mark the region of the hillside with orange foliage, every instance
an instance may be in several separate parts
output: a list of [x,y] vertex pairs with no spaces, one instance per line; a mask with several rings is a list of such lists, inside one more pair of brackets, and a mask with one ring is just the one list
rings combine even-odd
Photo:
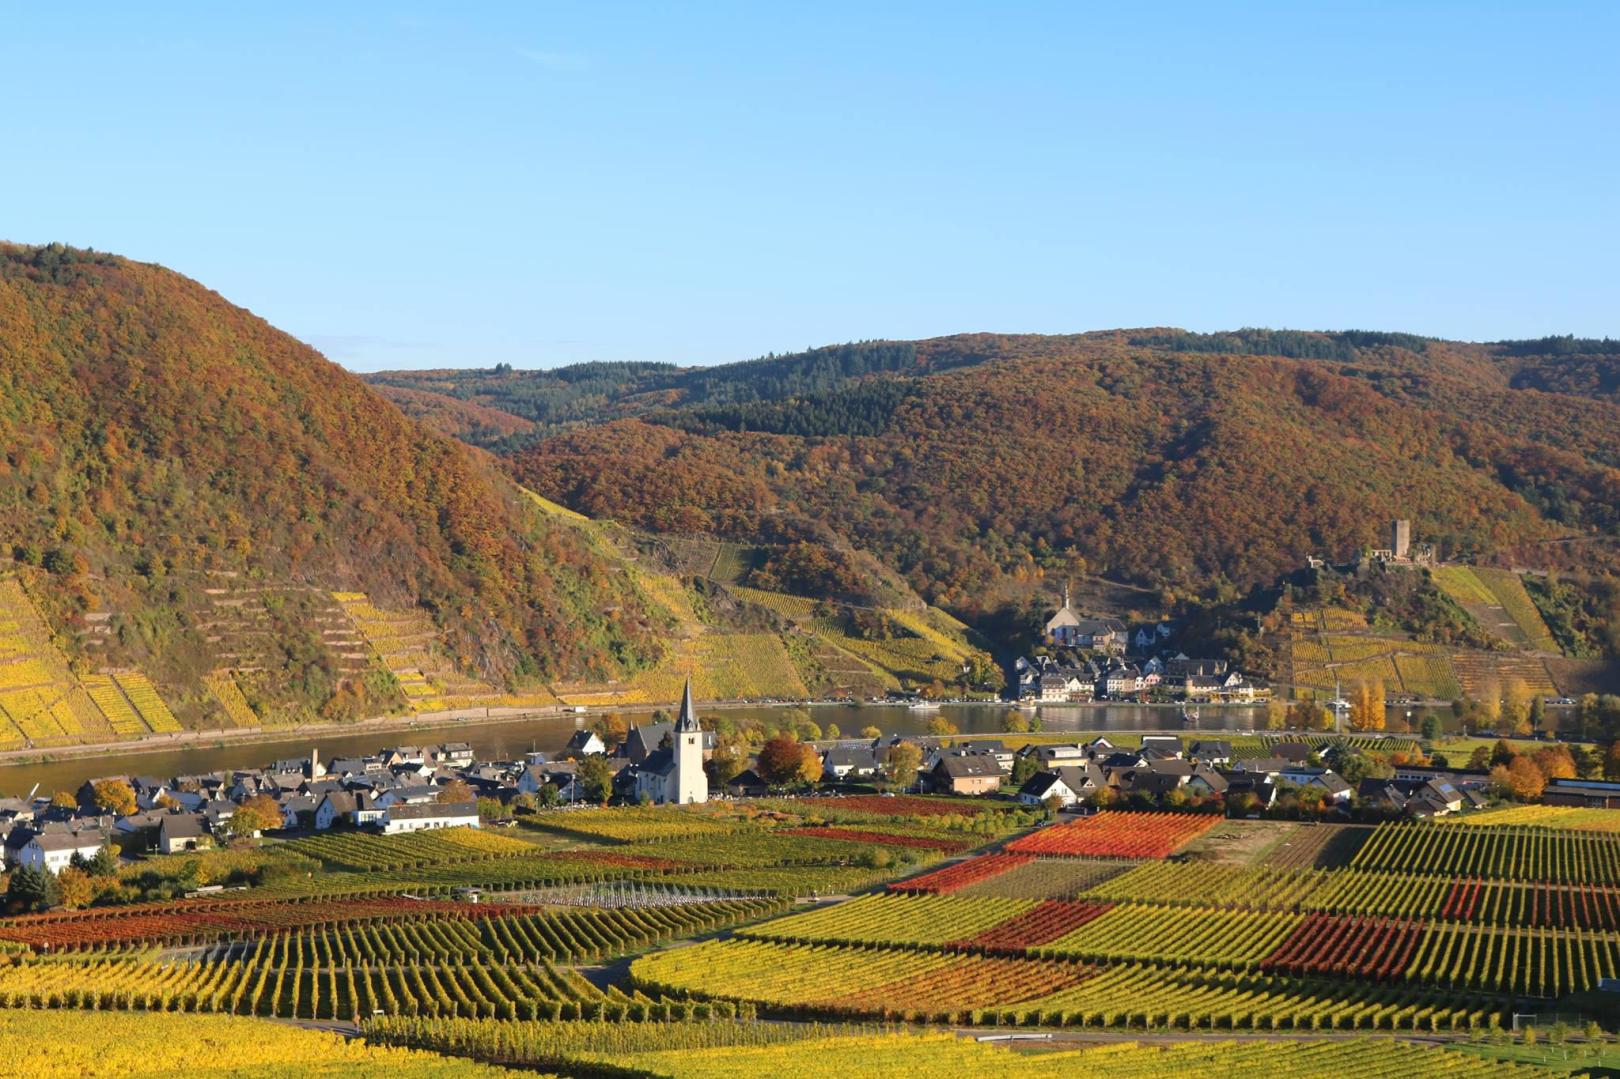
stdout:
[[343,629],[320,629],[331,610],[330,590],[363,592],[381,607],[428,614],[455,666],[494,685],[517,686],[544,678],[605,678],[641,668],[659,654],[655,631],[625,570],[535,507],[485,455],[426,428],[309,348],[202,286],[164,268],[70,248],[0,245],[0,548],[42,607],[76,671],[138,667],[163,686],[186,725],[207,725],[211,697],[200,689],[233,631],[216,607],[256,603],[251,634],[278,674],[264,691],[306,717],[363,714],[397,698],[383,670],[343,670],[321,638],[352,639]]
[[[1169,331],[1120,331],[1061,337],[973,335],[899,345],[843,346],[837,365],[811,352],[798,382],[785,357],[707,369],[658,368],[619,373],[627,388],[601,405],[558,411],[566,372],[505,373],[498,382],[472,372],[466,382],[487,406],[517,408],[546,394],[553,433],[507,459],[523,483],[588,514],[666,532],[711,532],[734,539],[773,542],[807,539],[868,549],[899,570],[928,600],[970,613],[1007,583],[1084,564],[1090,572],[1146,584],[1202,587],[1224,579],[1241,586],[1274,580],[1315,553],[1340,558],[1381,543],[1390,518],[1412,518],[1415,537],[1437,543],[1446,557],[1474,558],[1576,536],[1611,543],[1620,531],[1620,408],[1601,393],[1565,396],[1519,385],[1527,369],[1543,384],[1555,362],[1514,347],[1461,344],[1392,334],[1316,334],[1258,331],[1212,336]],[[884,351],[863,370],[847,356],[865,346]],[[448,375],[438,389],[459,392]]]

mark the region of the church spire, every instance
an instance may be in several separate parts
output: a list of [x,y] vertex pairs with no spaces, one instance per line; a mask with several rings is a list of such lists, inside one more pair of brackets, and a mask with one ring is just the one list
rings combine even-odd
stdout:
[[693,704],[691,679],[689,675],[686,680],[679,712],[675,727],[677,732],[701,731],[701,727]]

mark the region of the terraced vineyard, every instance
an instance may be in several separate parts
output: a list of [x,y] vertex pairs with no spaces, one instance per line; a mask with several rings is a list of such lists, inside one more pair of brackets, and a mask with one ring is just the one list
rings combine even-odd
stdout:
[[259,725],[259,718],[254,712],[231,671],[227,670],[217,670],[204,677],[204,683],[216,700],[231,723],[238,727],[252,727]]
[[1467,610],[1481,626],[1513,647],[1557,654],[1560,650],[1518,575],[1501,569],[1449,565],[1437,567],[1432,571],[1436,582],[1446,594]]
[[105,715],[91,702],[69,670],[63,656],[20,582],[15,577],[0,578],[0,748],[67,742],[108,735],[113,729]]
[[394,677],[413,712],[427,713],[484,706],[548,706],[556,703],[556,698],[549,692],[538,688],[518,697],[510,697],[492,685],[458,671],[444,652],[439,632],[427,615],[414,611],[388,611],[375,607],[363,593],[335,592],[331,595],[363,638],[367,648]]
[[1428,700],[1453,700],[1464,695],[1479,697],[1494,687],[1498,692],[1515,678],[1522,678],[1534,693],[1548,695],[1559,691],[1545,660],[1536,656],[1452,648],[1392,636],[1336,633],[1302,634],[1296,630],[1288,642],[1290,679],[1302,692],[1330,696],[1336,685],[1342,692],[1362,681],[1381,681],[1389,695],[1404,694]]

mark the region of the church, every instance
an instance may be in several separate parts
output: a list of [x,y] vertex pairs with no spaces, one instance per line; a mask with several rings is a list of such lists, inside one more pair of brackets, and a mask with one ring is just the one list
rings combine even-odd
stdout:
[[704,734],[693,704],[691,681],[689,677],[685,684],[680,710],[666,745],[660,745],[636,766],[634,796],[639,801],[645,798],[657,804],[691,804],[707,802],[708,781],[704,766]]

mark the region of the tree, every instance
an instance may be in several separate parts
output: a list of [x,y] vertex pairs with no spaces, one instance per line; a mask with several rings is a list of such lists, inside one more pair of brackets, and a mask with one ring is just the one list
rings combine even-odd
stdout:
[[862,728],[860,735],[863,739],[874,740],[882,737],[882,733],[881,729],[873,725],[869,725]]
[[118,871],[118,850],[110,843],[99,848],[94,856],[90,859],[86,868],[91,875],[98,877],[114,877]]
[[1540,748],[1530,758],[1547,782],[1556,779],[1572,779],[1577,777],[1577,765],[1569,748],[1565,744]]
[[885,768],[885,773],[890,782],[908,785],[915,780],[922,763],[923,755],[920,747],[910,742],[901,742],[891,746]]
[[990,656],[981,652],[974,652],[968,658],[966,666],[966,675],[971,686],[983,686],[988,685],[999,680],[1000,671]]
[[229,823],[232,835],[247,836],[259,832],[280,828],[283,822],[281,810],[275,800],[268,795],[261,794],[248,799],[238,806]]
[[1008,733],[1027,733],[1029,729],[1029,723],[1027,718],[1022,712],[1015,710],[1007,710],[1002,717],[1001,726],[1002,731]]
[[535,796],[535,800],[540,808],[553,808],[561,802],[561,788],[555,783],[549,781],[541,785]]
[[454,779],[444,785],[437,796],[437,801],[442,804],[459,804],[474,801],[474,793],[470,785],[463,780]]
[[718,743],[708,765],[711,781],[717,786],[722,786],[742,772],[747,766],[748,755],[746,744],[738,740],[731,740]]
[[1029,754],[1015,759],[1010,781],[1013,788],[1020,788],[1040,770],[1040,762],[1034,754]]
[[95,890],[91,878],[83,869],[70,865],[62,869],[56,878],[58,897],[60,905],[69,909],[78,909],[88,905],[94,897]]
[[1500,795],[1526,802],[1533,801],[1540,796],[1545,786],[1545,779],[1540,771],[1528,757],[1516,756],[1509,765],[1497,765],[1491,772],[1491,783]]
[[1281,730],[1287,728],[1290,709],[1287,701],[1279,697],[1275,697],[1267,702],[1266,715],[1266,727],[1270,730]]
[[1545,704],[1543,699],[1538,693],[1531,697],[1528,720],[1532,733],[1540,733],[1546,722]]
[[1502,722],[1517,735],[1526,736],[1532,733],[1530,717],[1531,705],[1531,694],[1528,686],[1523,678],[1515,677],[1508,682],[1502,705],[1501,716]]
[[1509,766],[1517,755],[1515,749],[1504,739],[1498,739],[1492,748],[1490,761],[1493,766]]
[[72,792],[59,790],[52,794],[51,807],[73,809],[78,807],[78,800]]
[[126,816],[135,812],[137,807],[135,794],[129,783],[121,779],[106,779],[94,783],[92,790],[95,805],[104,811]]
[[582,791],[583,798],[587,801],[604,804],[609,800],[612,794],[612,784],[615,771],[607,757],[600,755],[589,755],[578,763],[576,775]]
[[1477,714],[1482,725],[1494,728],[1501,719],[1501,691],[1499,683],[1491,679],[1483,685],[1481,698],[1478,702]]
[[1351,723],[1357,730],[1372,731],[1382,731],[1385,727],[1385,714],[1384,685],[1379,679],[1374,681],[1358,683],[1353,691],[1351,711]]
[[950,736],[959,732],[957,726],[944,716],[936,713],[930,719],[927,725],[928,734],[938,737]]
[[1443,725],[1439,716],[1431,712],[1423,717],[1420,724],[1420,733],[1423,740],[1429,743],[1437,742],[1443,735]]
[[759,753],[756,769],[763,780],[773,786],[788,786],[799,781],[804,764],[800,743],[791,734],[783,733],[768,740],[762,747]]
[[609,748],[623,743],[628,735],[629,723],[623,715],[615,712],[598,716],[590,726]]
[[829,723],[825,729],[825,737],[829,740],[836,740],[841,739],[842,733],[839,727],[836,723]]
[[800,743],[800,764],[797,775],[797,780],[805,784],[814,784],[820,782],[823,777],[824,768],[821,754],[814,745],[806,743]]
[[28,912],[45,910],[56,903],[58,897],[56,879],[51,873],[39,867],[25,866],[13,870],[8,884],[7,905]]

